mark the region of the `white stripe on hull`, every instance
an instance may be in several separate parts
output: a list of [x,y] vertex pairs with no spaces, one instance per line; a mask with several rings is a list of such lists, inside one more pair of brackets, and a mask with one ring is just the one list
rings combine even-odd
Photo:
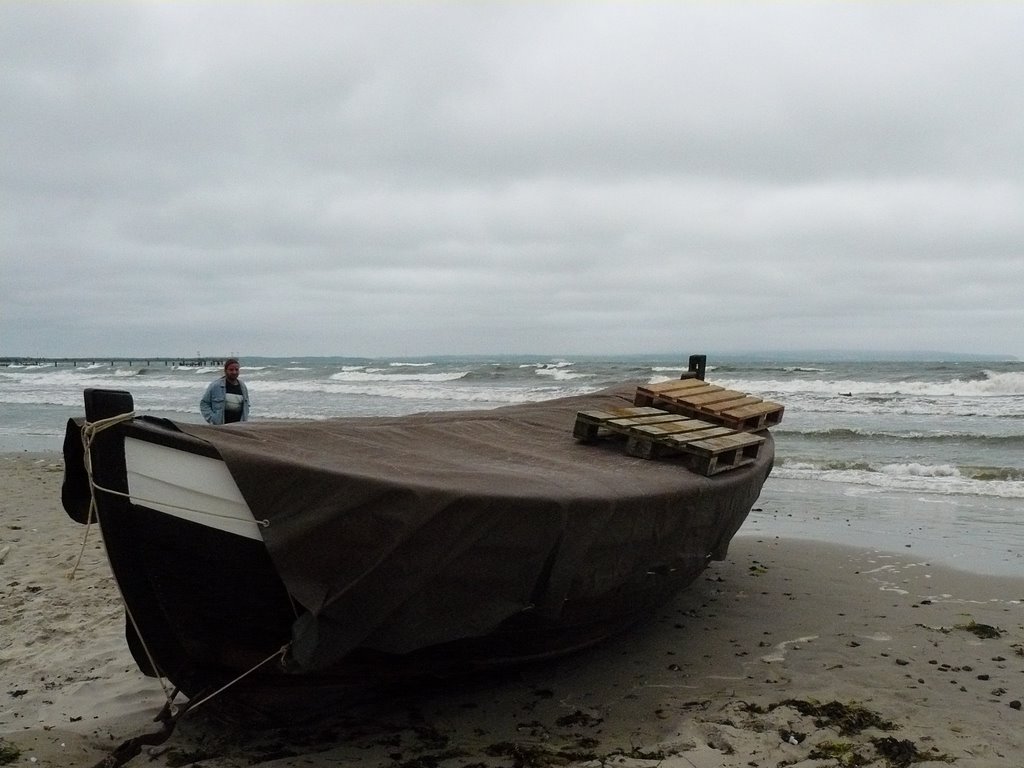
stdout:
[[128,437],[124,440],[129,492],[132,503],[152,509],[185,520],[238,535],[262,541],[260,529],[252,513],[223,461]]

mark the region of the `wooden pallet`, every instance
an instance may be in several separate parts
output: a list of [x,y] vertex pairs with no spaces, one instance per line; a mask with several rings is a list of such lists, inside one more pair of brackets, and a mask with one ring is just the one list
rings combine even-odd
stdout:
[[689,469],[708,476],[751,463],[758,455],[765,438],[741,432],[705,421],[647,406],[578,412],[573,435],[582,442],[590,442],[609,437],[625,437],[626,452],[630,455],[650,459],[668,455],[680,457]]
[[738,431],[749,432],[762,430],[781,423],[785,407],[777,402],[765,401],[752,395],[723,388],[698,379],[688,378],[657,383],[638,387],[633,403],[639,407],[656,407],[663,410],[709,421]]

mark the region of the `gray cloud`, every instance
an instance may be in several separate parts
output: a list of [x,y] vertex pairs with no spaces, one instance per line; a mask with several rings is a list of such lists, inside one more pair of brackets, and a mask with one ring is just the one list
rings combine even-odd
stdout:
[[1024,125],[1024,7],[1016,4],[365,4],[73,4],[13,2],[0,5],[0,194],[0,355],[189,354],[199,348],[257,354],[600,353],[771,348],[935,349],[1024,355],[1019,287],[1024,283],[1024,167],[1019,161]]

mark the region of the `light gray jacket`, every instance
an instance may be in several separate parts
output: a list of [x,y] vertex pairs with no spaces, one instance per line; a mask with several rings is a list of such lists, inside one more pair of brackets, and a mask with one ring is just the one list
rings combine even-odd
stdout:
[[[225,377],[222,376],[209,384],[200,401],[200,410],[205,420],[211,424],[223,426],[225,417],[226,383]],[[241,421],[248,421],[250,405],[248,390],[244,382],[239,380],[243,396],[243,406]]]

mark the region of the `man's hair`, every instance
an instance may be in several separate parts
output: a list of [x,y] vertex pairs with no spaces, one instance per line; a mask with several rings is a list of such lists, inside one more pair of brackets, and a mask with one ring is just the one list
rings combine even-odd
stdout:
[[229,365],[233,364],[240,365],[240,363],[238,359],[232,357],[225,360],[224,365],[225,370]]

